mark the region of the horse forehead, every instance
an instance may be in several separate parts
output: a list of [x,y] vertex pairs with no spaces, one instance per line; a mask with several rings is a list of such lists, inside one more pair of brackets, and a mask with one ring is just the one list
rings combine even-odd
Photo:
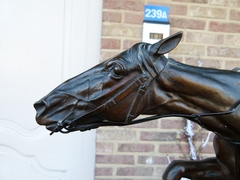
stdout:
[[106,83],[103,79],[105,79],[108,72],[104,70],[106,68],[106,64],[110,61],[122,60],[126,66],[128,73],[140,68],[141,70],[142,62],[144,61],[144,57],[142,55],[145,53],[146,49],[143,45],[145,44],[141,43],[138,43],[131,48],[110,59],[107,61],[105,61],[86,71],[66,81],[56,88],[57,91],[63,92],[67,92],[70,94],[82,94],[81,91],[88,89],[92,86],[96,87],[105,82]]

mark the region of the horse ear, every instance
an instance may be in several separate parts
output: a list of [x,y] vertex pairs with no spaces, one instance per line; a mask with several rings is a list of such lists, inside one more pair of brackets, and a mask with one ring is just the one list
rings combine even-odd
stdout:
[[167,53],[174,49],[178,44],[181,40],[183,33],[181,30],[180,32],[179,32],[168,37],[164,39],[163,39],[156,43],[152,45],[154,47],[152,47],[155,54],[157,54],[162,55]]

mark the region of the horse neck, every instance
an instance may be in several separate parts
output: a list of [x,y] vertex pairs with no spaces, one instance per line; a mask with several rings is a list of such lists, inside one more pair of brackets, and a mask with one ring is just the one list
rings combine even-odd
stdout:
[[232,71],[212,69],[210,68],[203,68],[191,66],[180,63],[173,60],[169,59],[167,64],[160,74],[159,74],[151,84],[146,111],[144,112],[147,114],[158,114],[181,113],[191,114],[196,113],[225,111],[231,108],[240,101],[239,94],[238,90],[240,87],[236,82],[239,78],[239,73]]

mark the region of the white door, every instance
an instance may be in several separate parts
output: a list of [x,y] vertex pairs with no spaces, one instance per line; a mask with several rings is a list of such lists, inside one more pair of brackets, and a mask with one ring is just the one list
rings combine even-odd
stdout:
[[0,180],[90,180],[94,179],[95,141],[95,131],[83,133],[77,132],[65,135],[59,133],[49,136],[49,132],[45,128],[38,125],[35,120],[35,111],[33,107],[33,103],[41,98],[66,79],[75,75],[99,62],[100,50],[101,14],[102,0],[96,0],[0,0]]

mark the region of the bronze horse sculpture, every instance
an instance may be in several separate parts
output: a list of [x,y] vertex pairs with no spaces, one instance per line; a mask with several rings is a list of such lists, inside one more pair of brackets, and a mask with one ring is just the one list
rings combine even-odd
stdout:
[[[222,70],[210,68],[202,68],[183,64],[172,59],[168,59],[163,55],[169,52],[177,46],[182,37],[182,31],[154,44],[142,43],[138,43],[131,48],[108,60],[99,64],[85,72],[68,80],[59,86],[43,98],[34,104],[34,106],[37,112],[36,119],[40,125],[45,125],[47,129],[51,131],[51,134],[58,132],[67,133],[78,130],[83,131],[97,128],[100,126],[121,126],[144,122],[161,117],[167,117],[174,116],[185,117],[197,123],[201,126],[215,133],[213,144],[215,149],[216,157],[197,161],[189,161],[177,160],[172,162],[165,171],[162,178],[165,180],[179,180],[183,177],[198,180],[202,179],[219,180],[240,180],[240,122],[240,73],[230,70]],[[141,114],[153,115],[148,118],[140,119],[136,118]]]

